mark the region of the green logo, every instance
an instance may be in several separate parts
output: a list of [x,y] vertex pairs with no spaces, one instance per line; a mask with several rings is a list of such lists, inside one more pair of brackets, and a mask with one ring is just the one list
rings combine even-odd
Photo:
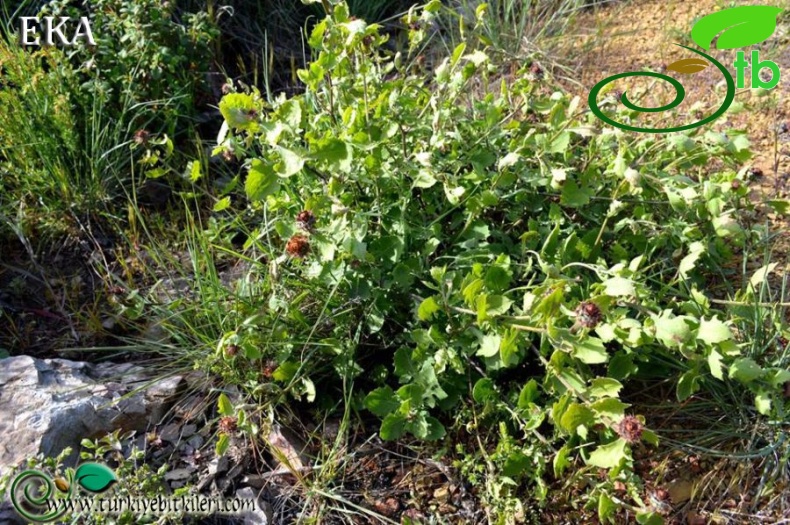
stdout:
[[105,492],[118,480],[113,471],[104,465],[93,463],[84,463],[74,471],[67,469],[66,478],[59,477],[53,478],[43,472],[33,469],[25,470],[16,476],[10,486],[10,499],[13,507],[22,517],[33,522],[41,523],[54,521],[66,514],[68,506],[58,505],[58,501],[71,500],[81,489],[89,493],[98,494]]
[[[608,77],[596,84],[589,93],[588,104],[595,115],[606,123],[625,130],[650,133],[665,133],[695,128],[711,122],[725,113],[735,98],[736,81],[722,64],[703,51],[679,44],[675,44],[699,56],[676,61],[666,68],[682,75],[694,74],[707,68],[709,63],[717,67],[725,79],[727,86],[726,96],[720,107],[711,115],[696,122],[676,127],[660,128],[645,128],[617,122],[602,112],[596,101],[600,92],[608,83],[627,77],[653,77],[666,81],[674,87],[676,94],[674,100],[660,107],[641,107],[629,100],[625,92],[621,97],[621,102],[630,110],[646,113],[656,113],[670,110],[682,103],[685,97],[685,91],[679,80],[664,74],[653,72],[627,72]],[[782,9],[772,6],[741,6],[706,15],[692,27],[691,38],[701,49],[709,50],[717,36],[716,49],[731,49],[753,45],[768,39],[776,29],[776,18]],[[737,88],[745,87],[746,69],[751,66],[751,87],[773,89],[780,81],[779,67],[772,61],[760,61],[759,51],[755,50],[751,52],[751,63],[747,61],[743,51],[738,51],[733,65],[737,73]],[[765,68],[769,69],[772,75],[770,80],[764,82],[758,74]]]

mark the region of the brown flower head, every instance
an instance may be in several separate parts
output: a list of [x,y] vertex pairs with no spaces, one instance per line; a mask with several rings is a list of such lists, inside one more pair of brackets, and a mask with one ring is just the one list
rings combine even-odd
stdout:
[[139,145],[145,145],[148,143],[151,134],[147,130],[142,129],[135,131],[134,138],[134,142]]
[[269,359],[264,362],[264,365],[262,371],[263,376],[268,379],[272,378],[273,372],[279,367],[276,361],[272,359]]
[[312,231],[314,227],[316,222],[316,218],[313,212],[308,210],[303,210],[297,215],[296,220],[297,223],[300,228],[307,231]]
[[219,419],[219,431],[224,434],[233,434],[237,429],[237,418],[230,416],[225,416]]
[[308,239],[305,236],[297,234],[290,238],[286,245],[286,252],[293,257],[304,258],[309,252],[310,247]]
[[229,357],[232,357],[238,354],[239,348],[236,344],[231,344],[225,347],[225,355]]
[[615,425],[614,429],[617,434],[625,440],[630,443],[638,442],[641,438],[644,428],[640,420],[636,417],[631,415],[627,415]]
[[761,168],[757,167],[751,167],[748,171],[749,175],[753,178],[760,178],[764,176],[763,170]]
[[584,301],[578,305],[575,311],[577,318],[577,322],[580,326],[591,329],[595,328],[599,324],[602,319],[602,313],[599,307],[595,303],[588,301]]

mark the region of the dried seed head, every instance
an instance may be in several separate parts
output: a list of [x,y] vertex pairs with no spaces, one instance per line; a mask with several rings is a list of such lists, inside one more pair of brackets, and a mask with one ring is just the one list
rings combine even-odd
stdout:
[[530,73],[534,76],[535,79],[540,80],[544,78],[544,72],[540,65],[535,62],[533,62],[529,69]]
[[237,429],[237,418],[232,416],[223,416],[219,421],[219,431],[224,434],[229,435],[234,433]]
[[308,239],[305,236],[297,234],[290,238],[286,245],[286,252],[293,257],[304,258],[309,252],[310,247]]
[[229,344],[225,349],[225,355],[229,357],[234,357],[238,352],[239,348],[238,346],[234,344]]
[[575,311],[577,318],[577,323],[583,327],[591,329],[595,328],[599,324],[602,319],[602,313],[599,307],[595,303],[588,301],[584,301],[578,305]]
[[640,420],[636,417],[631,415],[627,415],[615,425],[614,429],[617,434],[625,440],[630,443],[638,442],[641,438],[644,428]]
[[311,232],[316,222],[316,218],[313,212],[308,210],[303,210],[297,215],[296,220],[298,226],[304,230]]
[[739,180],[734,180],[731,182],[731,186],[733,190],[737,190],[739,189],[741,184]]
[[146,145],[150,138],[150,132],[141,128],[140,130],[136,131],[134,135],[134,142],[139,145]]

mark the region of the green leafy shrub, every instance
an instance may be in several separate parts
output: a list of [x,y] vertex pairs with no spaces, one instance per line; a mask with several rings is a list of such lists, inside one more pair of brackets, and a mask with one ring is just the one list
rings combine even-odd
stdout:
[[85,39],[69,49],[69,60],[82,81],[80,92],[82,107],[90,108],[89,100],[96,98],[101,101],[104,111],[121,111],[137,104],[150,104],[150,111],[160,113],[159,121],[168,123],[171,128],[167,130],[172,136],[178,116],[188,116],[193,114],[197,93],[206,90],[205,77],[211,65],[211,45],[218,32],[207,11],[177,13],[177,2],[163,2],[156,0],[98,0],[82,5],[72,0],[56,0],[49,3],[44,10],[46,15],[76,17],[85,16],[89,18],[96,45],[92,47]]
[[[739,165],[750,156],[744,135],[712,132],[636,137],[608,128],[579,108],[579,102],[520,71],[514,78],[503,76],[484,51],[460,45],[438,66],[432,79],[410,74],[409,57],[383,53],[379,26],[351,18],[342,2],[313,30],[309,42],[317,57],[298,75],[307,88],[304,94],[267,103],[257,91],[230,93],[219,104],[225,121],[214,153],[245,160],[245,223],[254,224],[245,247],[265,253],[274,283],[286,272],[303,287],[290,293],[273,285],[268,304],[277,306],[277,318],[297,321],[310,334],[287,346],[294,333],[282,330],[283,345],[267,357],[265,338],[277,333],[260,316],[239,326],[218,348],[252,348],[240,362],[236,350],[230,362],[247,370],[247,362],[276,358],[275,382],[288,385],[331,363],[345,380],[366,371],[365,381],[381,380],[364,398],[363,405],[382,419],[380,435],[387,440],[410,434],[422,439],[441,439],[447,432],[442,422],[468,397],[483,409],[480,425],[500,422],[506,438],[495,463],[507,480],[526,476],[538,485],[537,498],[545,496],[544,477],[549,460],[557,477],[580,458],[591,468],[609,469],[610,481],[628,472],[633,447],[657,443],[657,437],[619,396],[631,379],[678,377],[677,398],[685,401],[707,382],[732,378],[750,387],[760,380],[760,391],[782,406],[781,387],[789,372],[742,355],[747,342],[727,314],[714,308],[707,294],[712,280],[735,250],[752,244],[754,233],[740,225],[741,211],[750,207]],[[412,50],[418,49],[441,4],[437,0],[407,16]],[[327,329],[324,314],[303,306],[327,298],[345,298],[347,306],[333,308]],[[593,494],[603,520],[612,517],[613,501],[603,488]],[[222,195],[215,209],[222,217],[235,210],[232,197]]]

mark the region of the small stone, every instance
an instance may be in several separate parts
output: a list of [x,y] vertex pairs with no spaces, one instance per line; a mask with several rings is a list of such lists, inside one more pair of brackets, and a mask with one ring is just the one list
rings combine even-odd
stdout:
[[202,447],[204,443],[204,438],[199,435],[195,435],[190,437],[187,441],[187,442],[194,450],[198,450]]
[[195,435],[197,429],[196,425],[192,424],[187,424],[182,427],[181,432],[181,437],[184,438],[188,438],[194,435]]
[[178,441],[180,434],[180,425],[173,423],[168,425],[161,429],[159,433],[159,437],[163,440],[171,442],[175,442]]
[[167,481],[184,481],[190,478],[190,477],[194,471],[194,468],[179,468],[165,473],[164,478]]

